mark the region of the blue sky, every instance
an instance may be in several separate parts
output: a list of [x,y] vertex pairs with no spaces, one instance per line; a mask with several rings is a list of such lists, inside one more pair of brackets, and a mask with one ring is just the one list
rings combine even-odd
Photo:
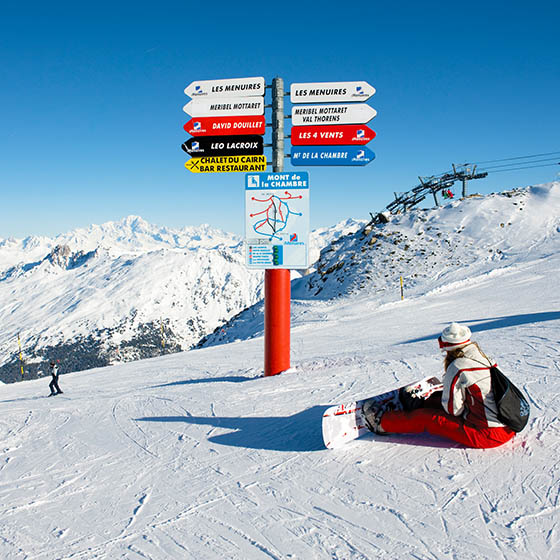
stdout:
[[[135,214],[157,224],[175,227],[204,223],[240,234],[243,230],[244,176],[240,173],[200,175],[185,170],[186,155],[179,147],[188,137],[181,127],[190,118],[181,109],[188,99],[182,91],[193,80],[251,76],[282,77],[286,83],[366,80],[378,90],[369,102],[379,113],[369,125],[378,135],[369,145],[378,158],[365,168],[310,168],[312,228],[330,225],[348,217],[365,218],[389,204],[395,191],[404,191],[418,184],[418,175],[429,176],[449,169],[451,163],[474,162],[560,151],[558,96],[560,84],[559,8],[556,2],[353,2],[300,2],[295,3],[236,2],[143,2],[25,4],[25,9],[4,8],[0,29],[0,99],[2,111],[0,142],[0,238],[50,235]],[[560,171],[560,166],[496,174],[470,184],[470,190],[484,193],[553,180]]]

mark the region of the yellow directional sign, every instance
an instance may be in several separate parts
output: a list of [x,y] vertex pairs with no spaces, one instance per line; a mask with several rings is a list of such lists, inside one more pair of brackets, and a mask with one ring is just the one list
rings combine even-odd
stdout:
[[191,159],[185,163],[185,167],[190,171],[196,173],[213,173],[236,172],[261,172],[266,171],[266,156],[262,155],[238,155],[236,156],[200,157]]

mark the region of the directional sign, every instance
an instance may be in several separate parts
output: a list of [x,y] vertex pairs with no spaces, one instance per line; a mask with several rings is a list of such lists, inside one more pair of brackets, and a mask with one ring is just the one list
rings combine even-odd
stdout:
[[225,79],[213,80],[194,81],[185,88],[184,93],[192,98],[199,97],[235,97],[258,96],[264,96],[265,92],[265,82],[264,77],[252,77],[248,78]]
[[349,146],[335,147],[325,146],[323,147],[293,147],[291,150],[291,163],[295,166],[360,166],[368,164],[375,158],[375,154],[366,147],[354,146]]
[[304,269],[308,267],[309,229],[309,177],[307,172],[283,172],[269,173],[250,173],[246,175],[245,229],[246,253],[246,266],[253,269],[270,269],[274,268],[297,269]]
[[371,141],[377,134],[366,125],[355,125],[321,126],[293,126],[291,129],[291,141],[292,145],[364,145]]
[[290,94],[291,103],[313,103],[336,102],[363,102],[370,98],[376,91],[370,84],[364,81],[353,81],[351,82],[333,82],[311,83],[291,83]]
[[186,132],[194,136],[227,135],[256,134],[265,135],[265,116],[242,116],[240,117],[221,117],[213,118],[209,117],[195,118],[188,121],[183,127]]
[[245,135],[241,136],[211,136],[196,138],[191,138],[181,145],[182,149],[193,157],[215,156],[254,155],[262,155],[264,150],[263,145],[263,137],[258,135]]
[[292,106],[292,124],[296,126],[317,125],[354,124],[363,124],[368,122],[377,115],[377,111],[365,103],[353,104],[312,105]]
[[227,98],[207,97],[205,98],[197,98],[192,100],[183,107],[184,111],[194,117],[214,117],[229,116],[252,115],[264,115],[264,97]]
[[193,158],[185,163],[185,167],[190,171],[196,173],[213,173],[266,171],[266,157],[263,155],[239,155],[237,156],[201,157]]

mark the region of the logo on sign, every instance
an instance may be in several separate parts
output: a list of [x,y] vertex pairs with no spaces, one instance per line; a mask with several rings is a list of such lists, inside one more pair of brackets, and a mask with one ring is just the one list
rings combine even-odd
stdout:
[[356,136],[359,140],[360,139],[364,138],[365,134],[365,130],[361,129],[358,129],[356,132]]
[[193,142],[192,143],[192,151],[199,151],[200,147],[200,146],[199,142],[195,141]]
[[259,188],[260,184],[260,177],[257,175],[249,175],[247,178],[248,183],[247,184],[249,188]]
[[201,130],[201,123],[198,121],[197,121],[193,123],[193,129],[194,131],[198,131]]
[[352,94],[352,97],[367,98],[371,97],[369,96],[371,95],[367,94],[362,86],[357,86],[356,85],[354,94]]
[[202,87],[200,85],[196,85],[195,88],[194,92],[192,93],[197,94],[203,93],[202,92]]
[[297,233],[292,233],[291,235],[290,233],[289,242],[292,243],[297,242],[298,240],[298,238]]
[[353,159],[352,161],[358,161],[360,162],[364,160],[365,158],[365,150],[359,150],[356,155]]

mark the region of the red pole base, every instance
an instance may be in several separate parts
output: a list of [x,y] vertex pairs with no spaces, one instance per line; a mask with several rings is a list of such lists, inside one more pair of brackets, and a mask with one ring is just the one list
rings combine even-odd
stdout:
[[290,368],[290,271],[285,269],[266,269],[265,274],[265,301],[264,322],[265,330],[264,339],[265,343],[264,362],[264,376],[273,376]]

